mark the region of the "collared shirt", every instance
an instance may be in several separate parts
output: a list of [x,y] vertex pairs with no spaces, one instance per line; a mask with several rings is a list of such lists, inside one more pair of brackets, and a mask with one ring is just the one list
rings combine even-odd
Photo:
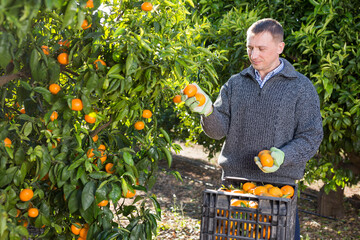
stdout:
[[261,76],[259,72],[255,69],[255,73],[256,79],[260,86],[260,88],[263,88],[264,84],[271,78],[283,70],[284,66],[283,60],[280,57],[280,65],[272,71],[267,74],[263,80],[261,80]]

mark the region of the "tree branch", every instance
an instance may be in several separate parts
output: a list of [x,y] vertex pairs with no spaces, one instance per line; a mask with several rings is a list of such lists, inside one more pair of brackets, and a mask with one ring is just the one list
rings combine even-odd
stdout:
[[79,74],[71,70],[66,68],[65,66],[61,65],[61,72],[65,74],[64,72],[70,73],[71,74],[77,77],[79,76]]
[[110,120],[106,123],[100,126],[90,133],[90,136],[93,137],[96,135],[111,124],[113,120],[112,121],[112,116],[110,116]]
[[18,72],[18,73],[8,75],[4,75],[0,77],[0,87],[1,87],[7,83],[15,79],[22,77],[24,77],[23,73],[22,72]]

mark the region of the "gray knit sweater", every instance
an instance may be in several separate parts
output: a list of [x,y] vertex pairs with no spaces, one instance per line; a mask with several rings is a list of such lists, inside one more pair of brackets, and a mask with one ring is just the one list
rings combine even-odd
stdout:
[[[255,78],[254,70],[252,66],[233,76],[222,87],[219,95],[214,104],[214,111],[209,117],[202,117],[201,122],[204,132],[210,137],[216,139],[226,138],[218,162],[223,171],[223,177],[228,176],[241,177],[260,181],[283,182],[291,183],[303,177],[306,163],[316,152],[322,140],[323,134],[322,121],[319,104],[319,98],[313,85],[309,79],[296,71],[287,60],[283,59],[285,65],[282,71],[267,81],[261,90]],[[274,146],[282,150],[285,154],[285,159],[279,170],[273,173],[263,173],[254,162],[254,158],[260,150],[269,149]]]

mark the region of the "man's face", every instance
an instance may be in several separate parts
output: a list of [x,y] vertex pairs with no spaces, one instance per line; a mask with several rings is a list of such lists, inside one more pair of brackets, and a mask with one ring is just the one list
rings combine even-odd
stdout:
[[247,38],[247,50],[250,61],[253,67],[258,70],[262,78],[268,73],[274,69],[280,64],[279,60],[279,56],[282,52],[284,48],[285,43],[278,40],[274,39],[268,31],[256,34],[250,34]]

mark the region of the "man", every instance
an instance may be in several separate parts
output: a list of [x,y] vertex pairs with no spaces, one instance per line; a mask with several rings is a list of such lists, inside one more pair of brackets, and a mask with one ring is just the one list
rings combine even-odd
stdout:
[[[195,97],[186,99],[186,104],[193,111],[202,114],[201,121],[204,132],[210,137],[216,139],[226,138],[218,162],[222,169],[223,178],[227,176],[233,176],[269,182],[292,183],[303,177],[306,163],[316,152],[321,142],[323,134],[319,100],[316,90],[309,79],[296,71],[288,61],[279,57],[283,50],[285,45],[283,41],[283,29],[280,23],[272,19],[262,19],[253,24],[247,31],[247,51],[251,65],[240,73],[232,76],[221,88],[218,98],[213,104],[208,96],[198,86],[198,91],[205,94],[206,100],[205,104],[199,107]],[[273,167],[263,167],[256,156],[263,149],[270,149],[274,162]],[[299,228],[296,234],[300,238]]]

